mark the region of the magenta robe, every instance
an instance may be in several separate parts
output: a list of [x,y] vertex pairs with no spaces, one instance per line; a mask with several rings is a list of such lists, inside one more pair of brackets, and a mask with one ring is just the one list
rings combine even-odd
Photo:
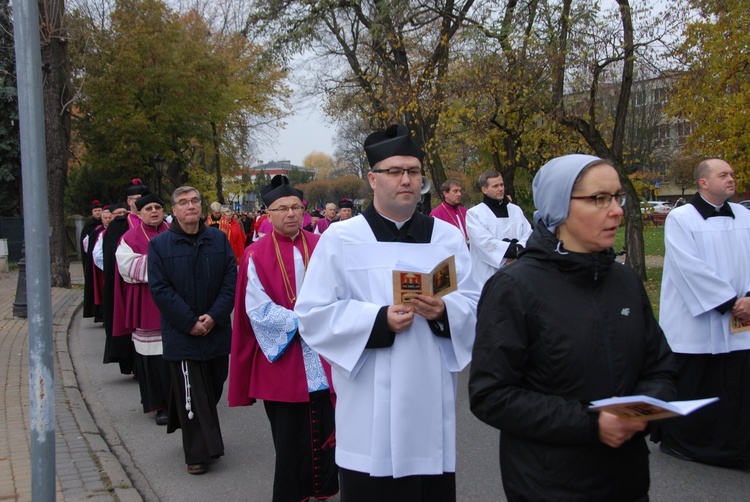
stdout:
[[[113,318],[113,336],[120,336],[132,333],[135,329],[148,330],[161,330],[160,313],[152,298],[147,281],[140,283],[128,283],[122,277],[119,271],[119,266],[115,260],[116,267],[115,276],[115,297],[116,301]],[[128,275],[132,277],[146,277],[145,272],[147,268],[147,256],[150,239],[168,230],[169,226],[165,221],[158,227],[152,227],[141,223],[125,233],[121,238],[120,243],[125,243],[136,253],[143,255],[141,259],[134,260]]]
[[[253,259],[258,276],[265,289],[266,294],[277,304],[292,310],[295,305],[290,302],[285,291],[280,267],[277,258],[272,235],[269,233],[246,249],[241,261],[237,280],[229,377],[228,399],[229,407],[251,405],[258,399],[281,402],[309,402],[309,393],[299,334],[295,335],[281,356],[273,362],[269,362],[258,344],[246,311],[245,297],[249,259]],[[301,235],[305,235],[310,255],[317,243],[319,236],[301,229],[293,243],[290,238],[275,232],[283,262],[290,283],[296,286],[293,247],[297,247],[304,257]],[[320,359],[330,386],[332,382],[330,364]]]
[[452,206],[445,202],[443,202],[431,211],[430,216],[443,220],[458,228],[463,233],[465,241],[469,244],[469,239],[466,224],[466,219],[467,209],[462,206]]
[[89,241],[89,252],[90,266],[92,270],[93,280],[93,300],[94,304],[100,306],[103,304],[104,290],[104,274],[102,270],[98,268],[94,262],[93,251],[96,243],[99,239],[103,239],[106,229],[102,224],[98,229],[95,239]]

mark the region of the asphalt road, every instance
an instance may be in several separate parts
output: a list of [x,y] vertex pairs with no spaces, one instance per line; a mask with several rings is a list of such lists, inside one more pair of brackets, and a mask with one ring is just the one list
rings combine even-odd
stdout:
[[[153,416],[142,413],[137,382],[119,373],[118,366],[101,364],[104,345],[104,329],[90,319],[82,319],[79,314],[75,320],[70,335],[69,345],[82,393],[97,424],[144,500],[181,501],[205,500],[266,502],[271,500],[274,454],[270,431],[262,405],[229,409],[224,398],[219,408],[226,455],[213,464],[209,473],[202,476],[192,476],[186,473],[179,432],[167,435],[166,428],[155,425]],[[459,377],[457,430],[458,444],[457,484],[458,500],[462,502],[505,501],[498,465],[498,433],[475,418],[469,411],[467,389],[468,372],[464,371]],[[677,460],[663,454],[652,445],[651,464],[652,480],[651,501],[741,501],[750,499],[750,472],[716,468]]]

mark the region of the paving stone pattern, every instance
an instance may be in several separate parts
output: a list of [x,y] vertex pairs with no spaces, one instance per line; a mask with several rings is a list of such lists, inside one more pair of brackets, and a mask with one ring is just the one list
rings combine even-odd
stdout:
[[[55,379],[56,499],[68,501],[91,500],[95,501],[132,500],[133,496],[119,497],[117,492],[126,487],[118,477],[118,486],[114,486],[98,454],[110,454],[86,408],[77,385],[67,346],[67,333],[72,319],[82,303],[82,290],[76,289],[52,288],[51,294],[55,351]],[[26,320],[12,317],[18,278],[17,272],[0,273],[0,409],[0,501],[8,500],[25,501],[32,499],[29,418],[29,391],[28,328]],[[74,263],[71,267],[75,282],[80,282],[80,274],[75,274]]]

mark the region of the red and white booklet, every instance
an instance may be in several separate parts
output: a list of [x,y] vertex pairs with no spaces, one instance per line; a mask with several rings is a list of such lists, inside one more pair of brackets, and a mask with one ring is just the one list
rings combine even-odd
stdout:
[[718,397],[696,400],[667,402],[643,395],[610,398],[593,401],[590,408],[594,410],[605,411],[621,417],[635,420],[646,421],[656,420],[670,417],[687,415],[702,407],[719,400]]

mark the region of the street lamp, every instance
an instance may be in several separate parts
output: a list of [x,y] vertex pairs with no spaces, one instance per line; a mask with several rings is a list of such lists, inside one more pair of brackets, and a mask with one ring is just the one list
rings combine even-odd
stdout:
[[155,165],[157,177],[157,195],[161,198],[162,180],[162,176],[163,170],[166,164],[163,158],[157,156],[155,160]]

